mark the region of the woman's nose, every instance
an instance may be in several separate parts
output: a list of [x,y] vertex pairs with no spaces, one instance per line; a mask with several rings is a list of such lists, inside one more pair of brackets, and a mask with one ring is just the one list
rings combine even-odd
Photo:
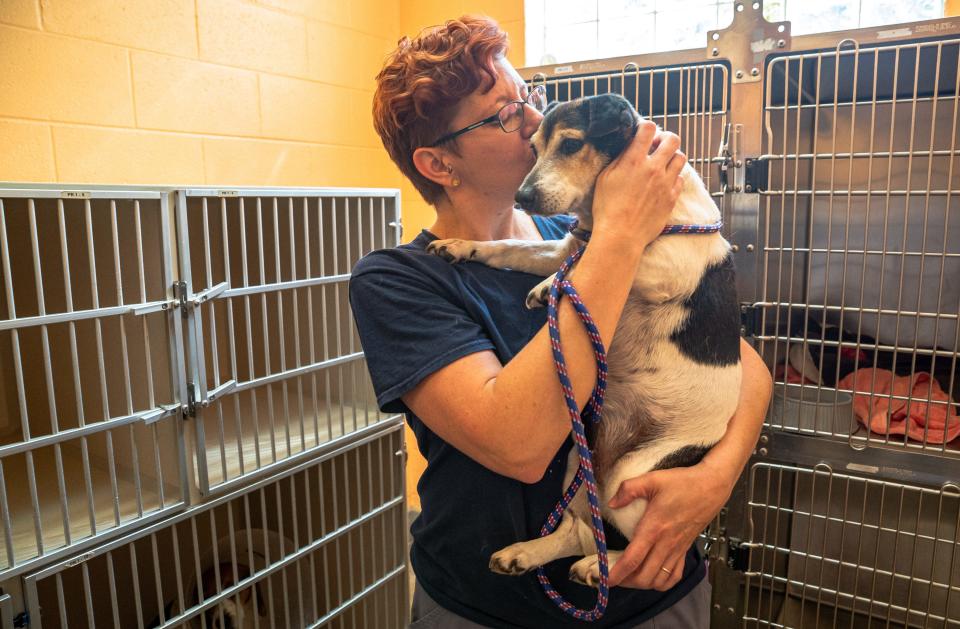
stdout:
[[534,107],[528,104],[527,104],[523,123],[522,132],[525,138],[531,137],[539,127],[544,117],[542,113]]

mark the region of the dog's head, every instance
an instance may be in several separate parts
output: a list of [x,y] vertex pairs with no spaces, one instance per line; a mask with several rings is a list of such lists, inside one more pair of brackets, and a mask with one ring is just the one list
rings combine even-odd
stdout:
[[590,213],[596,179],[602,170],[625,149],[636,133],[640,117],[628,100],[616,94],[605,94],[563,103],[553,103],[546,111],[544,119],[531,141],[537,156],[536,163],[521,185],[515,197],[518,206],[532,214],[548,215],[570,213],[577,214],[586,225],[592,223]]

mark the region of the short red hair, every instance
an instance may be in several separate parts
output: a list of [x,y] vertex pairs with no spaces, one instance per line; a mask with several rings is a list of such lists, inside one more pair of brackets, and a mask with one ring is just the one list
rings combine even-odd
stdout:
[[403,36],[376,78],[377,86],[373,100],[373,116],[375,128],[391,158],[429,204],[434,204],[444,194],[443,187],[420,174],[413,162],[413,150],[428,145],[447,132],[459,101],[483,86],[487,91],[493,87],[498,77],[494,62],[505,55],[509,44],[506,34],[493,19],[468,15],[424,30],[414,40]]

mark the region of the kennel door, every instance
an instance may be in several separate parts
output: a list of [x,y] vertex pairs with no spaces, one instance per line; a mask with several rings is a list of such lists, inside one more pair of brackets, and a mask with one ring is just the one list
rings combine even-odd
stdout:
[[14,576],[32,562],[47,561],[182,508],[187,493],[180,417],[185,388],[180,361],[180,319],[175,313],[168,197],[167,193],[103,188],[87,191],[49,188],[39,189],[0,189],[0,350],[4,366],[0,374],[0,577]]
[[114,629],[168,627],[196,629],[219,627],[303,628],[310,627],[372,627],[388,629],[405,627],[409,600],[406,569],[406,522],[403,459],[403,426],[399,417],[379,424],[374,432],[355,442],[187,510],[148,527],[24,576],[24,590],[32,628],[109,627]]
[[[956,158],[960,148],[958,55],[960,40],[955,39],[860,47],[849,40],[831,51],[797,52],[771,59],[766,71],[765,121],[770,180],[763,197],[763,247],[759,285],[764,322],[760,338],[769,358],[788,374],[779,376],[771,424],[778,429],[848,441],[852,447],[895,447],[954,457],[958,447],[936,432],[940,416],[955,418],[960,382],[957,378],[960,307],[960,169]],[[849,399],[855,390],[870,395],[869,403],[904,408],[916,430],[885,435],[874,422],[869,432],[855,420]],[[913,388],[884,385],[890,373],[912,379]],[[794,373],[807,364],[803,384]],[[853,371],[873,369],[862,381]],[[960,419],[947,419],[950,431]]]
[[232,190],[192,189],[177,192],[180,261],[187,305],[188,378],[195,402],[196,475],[201,493],[224,489],[246,477],[308,455],[317,448],[361,433],[385,418],[378,410],[348,302],[348,284],[352,267],[366,252],[399,244],[399,193],[393,190],[251,189]]

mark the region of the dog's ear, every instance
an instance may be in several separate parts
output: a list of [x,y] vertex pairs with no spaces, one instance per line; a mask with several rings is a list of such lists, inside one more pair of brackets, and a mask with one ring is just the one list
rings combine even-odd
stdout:
[[588,122],[586,136],[593,138],[599,138],[618,131],[628,137],[632,128],[636,125],[635,116],[632,111],[630,103],[624,98],[615,94],[603,94],[585,99],[588,104]]
[[554,100],[549,103],[546,107],[542,113],[545,117],[547,115],[560,104],[560,101]]

